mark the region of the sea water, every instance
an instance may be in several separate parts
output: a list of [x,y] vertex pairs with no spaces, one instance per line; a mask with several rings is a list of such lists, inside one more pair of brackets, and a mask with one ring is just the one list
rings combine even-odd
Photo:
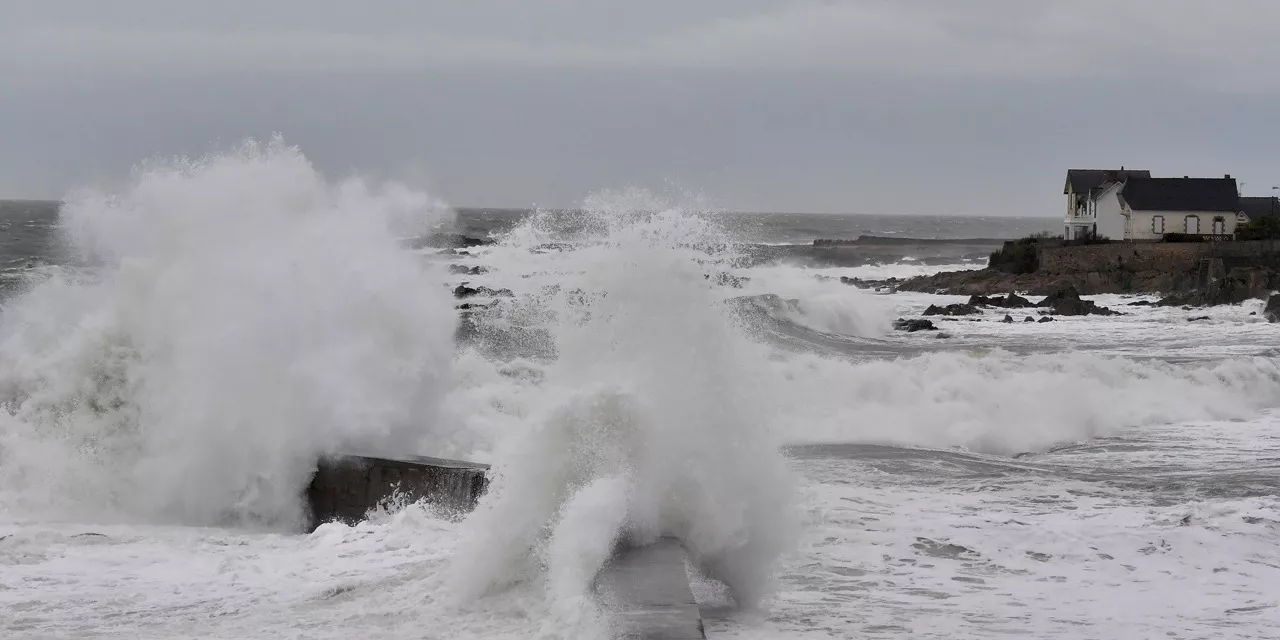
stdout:
[[[911,293],[881,294],[842,284],[839,277],[883,278],[983,266],[972,256],[934,265],[907,254],[841,263],[759,258],[751,245],[803,245],[818,237],[884,236],[970,238],[1024,235],[1056,221],[717,214],[643,191],[600,191],[572,211],[454,212],[431,196],[403,185],[321,176],[298,150],[275,141],[201,159],[147,163],[125,184],[73,191],[57,211],[26,203],[6,204],[5,284],[0,339],[0,627],[5,637],[296,638],[599,638],[610,624],[591,598],[590,581],[616,542],[676,534],[692,552],[691,575],[710,638],[1266,637],[1280,620],[1274,586],[1280,577],[1279,329],[1259,318],[1260,302],[1197,311],[1129,305],[1142,297],[1097,296],[1125,316],[1062,318],[1052,323],[1001,323],[1005,310],[938,322],[946,335],[894,332],[890,322],[960,298]],[[350,447],[461,457],[493,464],[493,485],[477,510],[463,519],[419,504],[373,513],[367,522],[298,533],[303,490],[316,456]],[[467,310],[471,332],[461,333],[449,289],[462,282],[512,290],[492,307]],[[451,231],[495,234],[496,244],[457,251],[411,240]],[[480,275],[456,275],[449,264],[487,268]]]

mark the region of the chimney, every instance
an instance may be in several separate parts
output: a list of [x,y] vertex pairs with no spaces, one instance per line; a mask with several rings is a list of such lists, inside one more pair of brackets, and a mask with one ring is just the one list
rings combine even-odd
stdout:
[[1231,175],[1229,174],[1224,174],[1224,179],[1230,179],[1231,177]]

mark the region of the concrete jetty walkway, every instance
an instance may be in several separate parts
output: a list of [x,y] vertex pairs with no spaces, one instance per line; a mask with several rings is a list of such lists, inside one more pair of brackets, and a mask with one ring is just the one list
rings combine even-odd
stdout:
[[596,592],[602,603],[611,612],[616,624],[614,639],[621,640],[700,640],[705,638],[700,612],[692,594],[686,570],[686,551],[677,539],[663,537],[652,545],[622,549],[609,561],[596,578]]

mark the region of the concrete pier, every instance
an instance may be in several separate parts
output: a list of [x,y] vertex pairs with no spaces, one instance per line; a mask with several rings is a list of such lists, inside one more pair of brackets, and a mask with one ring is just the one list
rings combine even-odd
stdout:
[[410,502],[425,498],[453,509],[467,511],[473,508],[487,487],[487,465],[453,460],[416,456],[386,456],[360,453],[341,455],[322,459],[306,493],[310,514],[310,520],[307,530],[312,531],[322,523],[336,521],[354,524],[364,519],[369,510],[398,491]]
[[620,549],[596,577],[595,590],[603,605],[610,610],[616,623],[614,640],[700,640],[705,638],[700,612],[692,594],[685,568],[686,552],[679,541],[673,538],[664,538],[651,545]]

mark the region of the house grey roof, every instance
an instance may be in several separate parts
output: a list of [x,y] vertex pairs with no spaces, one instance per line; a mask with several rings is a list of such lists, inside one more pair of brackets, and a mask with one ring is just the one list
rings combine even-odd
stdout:
[[1250,220],[1255,220],[1262,217],[1273,216],[1280,216],[1280,197],[1240,197],[1240,210],[1248,216]]
[[1240,205],[1236,180],[1232,178],[1131,178],[1125,183],[1121,196],[1132,210],[1149,211],[1191,211],[1238,212]]
[[1068,169],[1063,195],[1069,192],[1084,194],[1110,180],[1125,181],[1131,177],[1151,178],[1150,171],[1126,169],[1122,168],[1118,169]]

